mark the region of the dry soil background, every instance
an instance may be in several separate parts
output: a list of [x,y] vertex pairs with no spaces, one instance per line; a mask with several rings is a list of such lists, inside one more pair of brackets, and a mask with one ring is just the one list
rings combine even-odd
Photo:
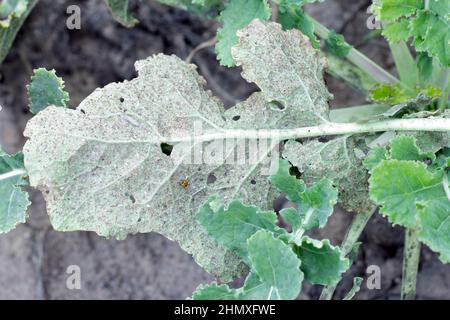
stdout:
[[[161,52],[186,58],[194,47],[214,36],[217,25],[214,21],[206,21],[182,11],[160,5],[148,0],[132,4],[132,11],[141,23],[133,29],[124,28],[114,21],[102,0],[75,1],[53,0],[41,0],[21,30],[8,57],[0,67],[0,104],[4,109],[0,114],[0,143],[9,153],[20,150],[24,142],[22,133],[27,120],[32,116],[28,113],[25,87],[35,67],[54,68],[65,80],[67,89],[71,95],[70,106],[74,107],[93,90],[110,82],[133,78],[134,74],[133,61]],[[59,233],[52,230],[45,212],[45,206],[39,193],[35,191],[32,196],[34,203],[31,209],[29,222],[7,235],[0,235],[0,299],[185,299],[198,285],[213,279],[193,262],[195,261],[175,244],[156,234],[134,235],[123,241],[108,240],[88,232]],[[350,275],[365,275],[366,266],[374,264],[381,268],[382,286],[380,290],[368,290],[364,284],[358,299],[398,299],[401,270],[403,231],[390,227],[384,219],[376,216],[370,222],[361,239],[364,243],[357,262],[348,273],[348,279],[338,288],[337,297],[341,297],[350,286]],[[345,34],[348,40],[385,67],[392,68],[386,44],[381,38],[367,42],[364,37],[369,31],[366,27],[368,0],[329,0],[327,5],[310,6],[309,11],[327,25]],[[240,78],[239,70],[221,68],[216,61],[213,50],[209,48],[198,53],[193,61],[207,80],[211,89],[229,106],[244,98],[255,89]],[[418,299],[450,298],[450,267],[441,265],[434,254],[423,248],[418,287]],[[332,106],[355,105],[364,102],[364,98],[333,79],[327,78],[330,89],[335,95]],[[319,232],[330,237],[336,245],[342,238],[350,219],[348,213],[337,210],[326,229]],[[70,31],[65,27],[66,9],[71,3],[81,6],[82,23],[81,30]],[[82,278],[82,289],[71,291],[66,288],[67,268],[71,265],[80,265]],[[318,286],[307,286],[301,295],[301,299],[316,299],[321,292]]]

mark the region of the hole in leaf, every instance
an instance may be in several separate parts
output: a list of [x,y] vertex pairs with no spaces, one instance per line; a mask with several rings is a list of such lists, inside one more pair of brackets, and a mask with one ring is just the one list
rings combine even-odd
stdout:
[[217,179],[215,175],[211,173],[210,175],[209,173],[207,180],[207,184],[213,184]]
[[299,178],[301,177],[301,173],[297,167],[293,166],[292,165],[289,169],[290,176],[291,175],[297,177],[295,178]]
[[274,107],[275,108],[279,110],[284,110],[285,108],[285,106],[280,102],[276,100],[274,100],[270,102]]
[[172,152],[173,148],[173,146],[169,144],[165,143],[161,143],[161,145],[160,145],[162,153],[163,153],[168,156],[170,156]]
[[256,183],[256,180],[253,179],[249,182],[253,185],[257,184]]
[[240,115],[235,115],[237,116],[232,117],[233,122],[234,121],[238,121],[240,119]]

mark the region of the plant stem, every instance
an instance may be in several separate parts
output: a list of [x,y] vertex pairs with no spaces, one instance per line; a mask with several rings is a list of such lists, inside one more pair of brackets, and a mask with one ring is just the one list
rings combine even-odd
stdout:
[[[399,80],[380,66],[366,56],[358,50],[353,47],[352,48],[349,53],[346,57],[349,61],[353,63],[375,79],[377,82],[388,83],[398,83]],[[319,22],[310,16],[308,16],[314,26],[314,31],[317,36],[323,39],[327,39],[331,31]]]
[[[368,221],[376,211],[377,207],[375,207],[370,210],[358,214],[354,217],[350,227],[348,230],[344,240],[341,246],[342,257],[347,257],[357,242]],[[324,287],[320,296],[320,300],[331,300],[337,285],[330,285]]]
[[20,176],[27,175],[27,172],[23,169],[17,169],[0,175],[0,181],[10,179],[10,178]]
[[415,299],[416,289],[416,285],[420,255],[421,244],[418,238],[419,228],[411,228],[406,230],[405,239],[404,255],[403,264],[403,271],[401,293],[401,300],[411,300]]
[[[155,137],[145,140],[136,140],[135,143],[169,143],[211,141],[223,139],[247,139],[251,140],[258,139],[265,139],[275,141],[332,135],[345,135],[391,131],[418,131],[441,132],[446,132],[450,131],[450,119],[432,118],[426,119],[394,119],[363,123],[342,123],[326,122],[317,126],[288,129],[263,129],[257,130],[216,128],[216,132],[196,135],[189,135],[184,132],[177,135],[173,135],[169,137]],[[101,140],[101,142],[116,143],[125,143],[130,140]]]

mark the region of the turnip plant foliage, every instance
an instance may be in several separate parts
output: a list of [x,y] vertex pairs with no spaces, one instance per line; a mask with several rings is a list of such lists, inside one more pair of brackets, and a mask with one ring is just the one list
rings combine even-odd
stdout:
[[[205,82],[194,66],[177,57],[160,54],[136,62],[137,77],[133,80],[110,84],[93,92],[75,110],[66,107],[69,96],[54,70],[37,69],[28,86],[30,109],[35,115],[29,122],[24,133],[28,139],[21,153],[10,155],[0,150],[0,233],[10,232],[17,224],[26,222],[29,199],[23,187],[29,185],[43,191],[52,226],[59,231],[88,230],[103,236],[123,239],[131,234],[157,232],[175,241],[207,271],[215,275],[219,282],[202,285],[193,293],[193,299],[297,299],[304,282],[324,286],[320,299],[332,299],[335,288],[355,259],[359,245],[358,238],[371,216],[378,211],[393,224],[406,227],[402,298],[414,299],[421,243],[438,253],[442,263],[450,263],[450,201],[449,176],[450,154],[449,132],[450,56],[450,1],[394,0],[374,1],[373,10],[383,25],[382,33],[389,42],[399,78],[383,69],[345,41],[344,37],[322,25],[305,12],[303,6],[316,1],[308,0],[163,0],[159,2],[218,19],[222,24],[216,36],[216,53],[221,64],[228,67],[241,66],[243,78],[260,88],[245,100],[226,110],[220,101],[204,88]],[[4,57],[20,25],[37,1],[9,0],[0,3],[0,59]],[[323,79],[324,70],[366,95],[372,104],[329,110],[328,101],[332,98]],[[308,231],[325,226],[337,203],[354,216],[342,245],[332,245],[328,239],[313,239]],[[128,1],[106,1],[116,18],[125,26],[130,27],[139,22],[128,13]],[[275,213],[272,203],[281,193],[293,205]],[[344,299],[351,299],[358,292],[362,279],[357,277],[351,290]],[[230,287],[227,283],[244,275],[246,280],[240,288]]]

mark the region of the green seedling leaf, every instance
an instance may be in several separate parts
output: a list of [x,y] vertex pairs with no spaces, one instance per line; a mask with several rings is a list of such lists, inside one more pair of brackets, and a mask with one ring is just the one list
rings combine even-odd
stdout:
[[448,49],[450,38],[450,2],[432,0],[428,1],[429,7],[425,9],[425,1],[419,0],[404,0],[400,1],[390,0],[381,0],[375,7],[380,6],[374,11],[379,12],[380,20],[387,24],[383,31],[384,36],[393,43],[412,38],[412,43],[417,51],[426,53],[430,56],[438,58],[441,64],[446,67],[450,66],[450,52]]
[[55,70],[47,70],[43,68],[34,70],[34,74],[31,78],[31,82],[27,87],[30,111],[34,114],[36,114],[51,105],[63,107],[67,107],[65,103],[69,101],[69,94],[64,89],[64,83],[63,79],[57,76]]
[[[260,288],[268,299],[273,300],[282,300],[295,299],[299,295],[301,288],[301,284],[303,280],[303,274],[300,268],[300,261],[290,247],[281,240],[274,238],[273,234],[267,231],[261,230],[252,236],[248,241],[248,250],[251,263],[251,268],[259,277],[262,283],[269,284]],[[253,284],[252,288],[256,287]]]
[[0,63],[4,60],[19,30],[30,13],[36,4],[37,4],[38,0],[3,0],[0,4]]
[[216,53],[221,65],[231,67],[235,65],[230,49],[238,43],[237,31],[243,28],[255,19],[267,20],[271,14],[271,10],[267,0],[230,0],[228,4],[220,15],[219,20],[224,26],[218,30],[217,35]]
[[339,193],[339,202],[345,208],[350,211],[360,212],[371,208],[372,203],[368,198],[368,185],[367,183],[368,175],[357,152],[360,148],[359,143],[356,139],[347,137],[342,137],[326,142],[322,142],[315,140],[303,143],[295,141],[287,141],[282,155],[302,172],[302,178],[308,185],[316,183],[325,178],[331,180],[338,187]]
[[320,48],[320,43],[314,33],[314,27],[312,22],[301,7],[300,5],[292,3],[296,1],[280,1],[279,8],[279,15],[278,20],[285,30],[296,28],[308,37],[311,43],[314,48]]
[[[322,73],[325,62],[317,51],[306,44],[308,40],[297,30],[282,31],[280,24],[255,21],[238,33],[239,44],[232,50],[237,62],[243,69],[243,76],[249,81],[255,82],[261,90],[225,112],[223,105],[204,88],[205,80],[199,76],[194,67],[173,56],[157,55],[136,63],[139,77],[122,83],[112,83],[88,96],[75,110],[51,106],[41,111],[29,121],[24,135],[29,138],[24,148],[25,162],[31,185],[44,191],[51,223],[57,231],[93,230],[103,236],[124,239],[129,234],[157,232],[177,242],[202,266],[225,282],[240,276],[248,270],[240,257],[212,238],[196,219],[196,211],[214,194],[218,194],[225,204],[237,199],[265,210],[272,206],[271,187],[266,175],[269,169],[271,152],[279,141],[270,141],[265,145],[259,142],[258,155],[253,161],[236,162],[236,154],[243,156],[236,144],[217,158],[217,145],[226,141],[229,133],[241,129],[256,129],[275,130],[311,126],[328,118],[328,100],[330,96],[325,86]],[[250,143],[261,141],[260,136],[256,134],[245,138]],[[205,132],[214,134],[214,140],[204,140]],[[170,156],[162,144],[172,145]]]
[[[442,182],[443,176],[442,172],[438,174],[428,171],[425,164],[414,161],[390,160],[384,160],[372,170],[372,174],[370,180],[370,195],[374,202],[382,206],[380,212],[387,217],[391,223],[400,225],[411,228],[415,226],[418,219],[417,210],[417,205],[421,203],[432,203],[446,196]],[[430,206],[426,206],[420,210],[425,210]]]
[[115,19],[124,26],[127,27],[131,27],[135,26],[138,22],[138,20],[131,16],[128,10],[129,4],[129,0],[105,0],[105,1],[112,13],[114,18]]
[[432,101],[440,98],[442,91],[438,88],[432,87],[434,86],[419,87],[412,91],[407,91],[399,84],[377,84],[370,92],[369,99],[374,102],[387,104],[390,105],[396,105],[395,107],[401,109],[399,110],[393,109],[396,113],[406,108],[420,108],[422,109]]
[[251,206],[246,206],[237,200],[232,201],[226,209],[218,196],[213,196],[202,206],[197,214],[197,219],[202,226],[207,230],[208,234],[229,249],[235,252],[244,259],[248,256],[246,240],[260,230],[268,230],[280,233],[282,229],[276,226],[277,215],[273,212],[261,212],[258,208]]
[[305,230],[309,230],[315,228],[320,228],[324,227],[328,220],[329,216],[333,213],[333,209],[338,199],[338,190],[333,185],[331,181],[327,179],[322,179],[311,187],[306,189],[303,193],[300,194],[300,201],[298,211],[303,220],[302,227]]
[[360,291],[362,283],[363,283],[363,278],[359,277],[355,277],[353,280],[353,285],[351,289],[343,299],[344,300],[352,300],[356,294]]
[[15,228],[19,223],[25,223],[27,216],[26,212],[29,205],[28,194],[21,189],[21,187],[27,185],[25,178],[26,174],[23,164],[23,154],[20,153],[13,155],[6,154],[0,147],[0,199],[3,199],[0,202],[0,234],[8,232]]
[[301,246],[295,248],[295,250],[302,263],[301,268],[305,276],[305,280],[313,284],[330,285],[335,285],[340,281],[342,274],[349,268],[350,264],[349,259],[342,257],[342,253],[339,247],[332,246],[328,239],[319,241],[305,236],[302,240]]
[[291,175],[289,171],[291,166],[287,160],[280,160],[278,165],[278,169],[276,173],[270,176],[270,181],[273,186],[281,192],[286,194],[287,199],[293,202],[299,204],[302,200],[300,194],[305,191],[305,185],[303,181]]

